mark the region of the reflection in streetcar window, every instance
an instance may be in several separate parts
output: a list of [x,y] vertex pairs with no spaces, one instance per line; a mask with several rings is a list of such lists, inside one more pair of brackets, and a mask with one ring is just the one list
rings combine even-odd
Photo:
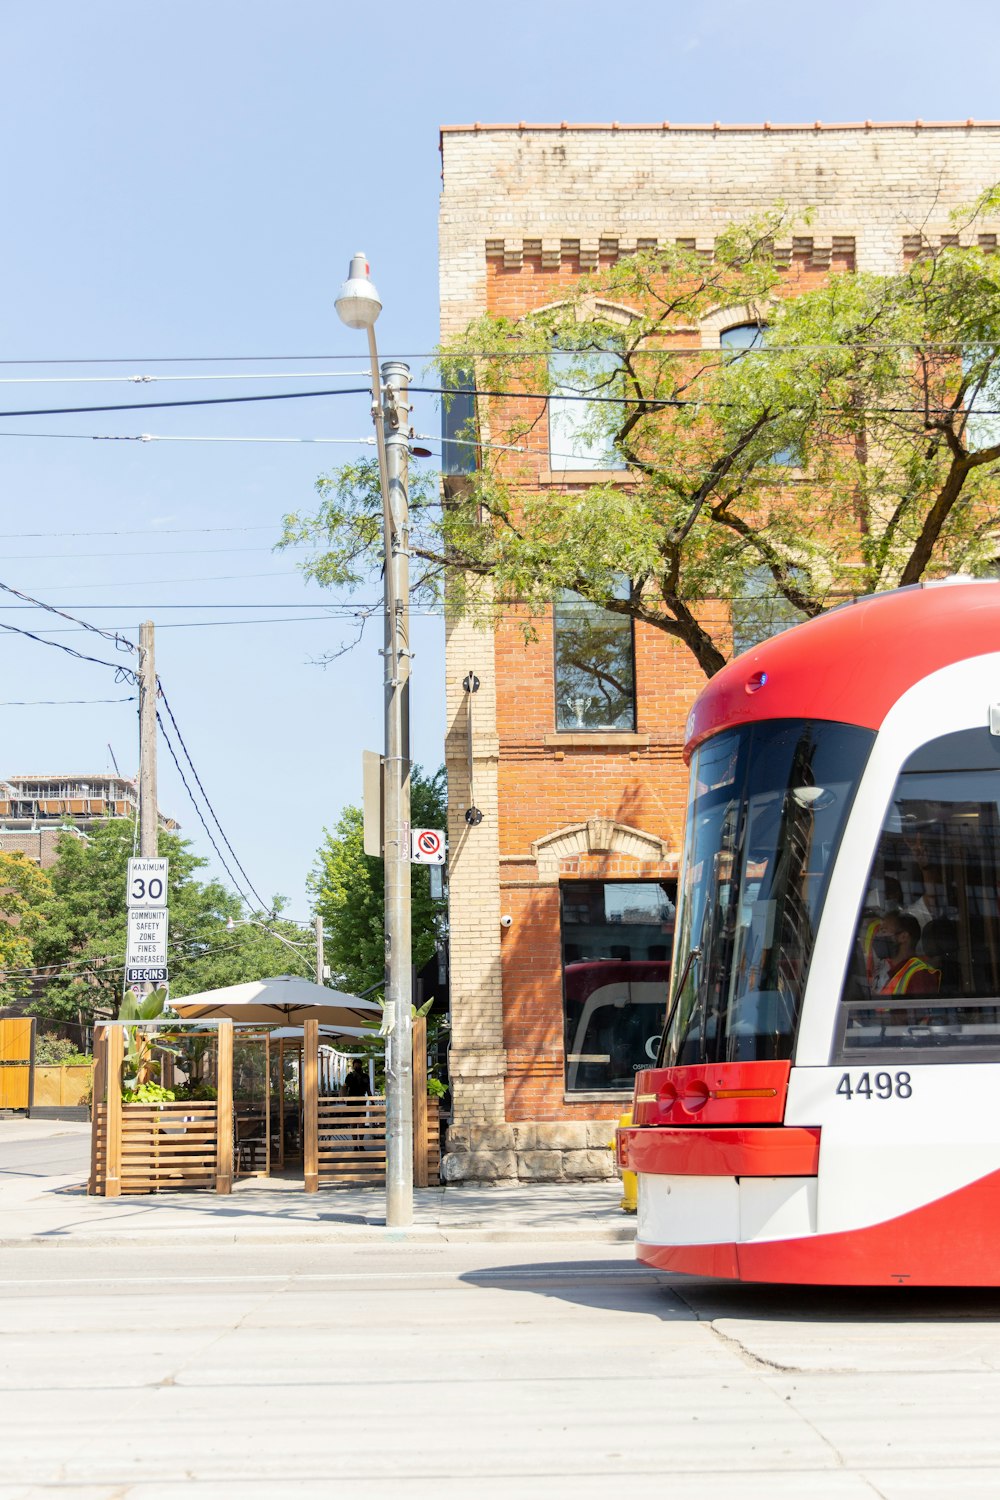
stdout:
[[985,728],[947,737],[947,753],[932,754],[936,741],[912,758],[897,783],[883,827],[854,941],[843,992],[838,1039],[839,1057],[853,1059],[898,1054],[923,1061],[958,1061],[1000,1054],[1000,753],[995,740]]
[[721,733],[699,747],[693,759],[675,955],[677,986],[659,1060],[660,1067],[712,1062],[790,1059],[816,931],[840,837],[874,736],[870,731],[837,723],[776,719]]

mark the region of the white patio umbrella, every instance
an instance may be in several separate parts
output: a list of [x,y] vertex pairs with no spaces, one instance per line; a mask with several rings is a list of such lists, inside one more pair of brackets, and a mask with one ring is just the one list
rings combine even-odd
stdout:
[[[321,1045],[328,1039],[335,1041],[371,1039],[373,1033],[370,1028],[352,1027],[336,1025],[330,1026],[320,1023],[319,1028],[319,1037]],[[272,1042],[280,1040],[300,1040],[303,1036],[303,1027],[299,1025],[276,1028],[268,1033]]]
[[316,1020],[324,1027],[347,1028],[348,1034],[381,1016],[381,1007],[375,1002],[335,990],[298,977],[285,975],[226,987],[171,999],[171,1007],[184,1019],[219,1018],[249,1024],[301,1024],[307,1020]]

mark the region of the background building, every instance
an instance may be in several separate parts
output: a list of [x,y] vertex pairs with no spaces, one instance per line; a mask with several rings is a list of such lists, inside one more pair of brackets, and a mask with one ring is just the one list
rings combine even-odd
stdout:
[[[0,851],[21,852],[45,868],[55,863],[57,839],[67,828],[83,834],[97,823],[113,818],[136,817],[138,805],[138,783],[134,780],[103,772],[81,776],[61,774],[33,774],[12,776],[0,782]],[[160,828],[171,831],[180,827],[176,821],[160,813],[158,817]]]
[[[449,1179],[577,1178],[609,1174],[613,1123],[630,1098],[633,1070],[646,1064],[662,1022],[686,787],[681,745],[688,708],[705,681],[688,652],[656,630],[605,616],[619,634],[603,643],[616,668],[610,695],[567,645],[589,605],[551,609],[531,644],[513,622],[487,634],[462,621],[449,628],[447,652],[453,1126],[444,1170]],[[518,125],[444,127],[440,276],[443,337],[451,340],[484,311],[518,317],[558,301],[581,275],[642,248],[677,240],[709,256],[723,226],[778,203],[812,214],[808,232],[775,247],[776,255],[803,287],[817,284],[832,268],[892,272],[921,242],[955,236],[948,214],[1000,177],[1000,125],[917,123],[822,126]],[[573,409],[551,401],[547,450],[518,461],[526,488],[573,487],[615,476],[574,435]],[[747,343],[759,334],[744,308],[719,307],[691,332],[692,348]],[[477,824],[465,820],[471,804],[484,814]],[[995,232],[978,238],[994,249]],[[739,610],[732,622],[740,646]]]

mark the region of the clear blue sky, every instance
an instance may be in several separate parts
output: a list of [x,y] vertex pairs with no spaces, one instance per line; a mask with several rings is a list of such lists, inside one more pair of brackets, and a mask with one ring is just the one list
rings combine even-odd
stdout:
[[[962,0],[946,14],[927,0],[846,0],[816,8],[781,0],[643,4],[624,14],[594,0],[509,0],[501,7],[446,0],[383,8],[330,0],[87,0],[48,0],[48,4],[5,8],[0,100],[5,147],[0,378],[255,372],[260,381],[0,385],[0,410],[302,388],[337,382],[276,380],[277,373],[337,370],[308,356],[349,356],[338,368],[363,370],[364,340],[339,326],[332,300],[354,249],[367,250],[385,308],[378,329],[382,353],[412,354],[415,371],[437,338],[436,228],[439,124],[494,120],[751,121],[995,117],[995,70],[981,64],[998,55],[1000,11],[985,0]],[[310,506],[315,475],[358,449],[239,443],[119,443],[0,435],[0,580],[130,633],[146,615],[158,622],[158,668],[207,790],[247,872],[265,896],[280,891],[306,917],[305,879],[326,826],[360,793],[360,750],[381,745],[379,629],[325,670],[309,661],[351,637],[351,626],[333,617],[267,624],[204,623],[319,615],[326,596],[297,576],[293,557],[271,551],[284,510]],[[124,772],[138,763],[134,703],[9,707],[10,700],[115,698],[126,692],[108,672],[6,632],[0,636],[0,773],[110,769],[109,742]],[[360,438],[371,431],[365,396],[238,407],[0,420],[0,432]],[[443,758],[443,653],[440,621],[415,620],[414,756],[430,767]],[[200,853],[211,852],[167,757],[161,753],[161,807],[178,817]],[[0,621],[38,629],[38,614],[4,607]],[[433,432],[438,416],[429,404],[417,408],[418,426]],[[86,650],[87,636],[52,636]]]

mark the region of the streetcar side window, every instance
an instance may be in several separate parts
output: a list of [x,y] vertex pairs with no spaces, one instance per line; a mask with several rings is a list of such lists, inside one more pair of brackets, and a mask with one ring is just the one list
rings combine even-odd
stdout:
[[996,747],[985,730],[966,733],[958,765],[937,769],[948,756],[923,753],[912,758],[897,782],[881,834],[854,940],[842,997],[836,1048],[838,1060],[883,1059],[895,1054],[912,1061],[963,1061],[1000,1057],[1000,767]]

